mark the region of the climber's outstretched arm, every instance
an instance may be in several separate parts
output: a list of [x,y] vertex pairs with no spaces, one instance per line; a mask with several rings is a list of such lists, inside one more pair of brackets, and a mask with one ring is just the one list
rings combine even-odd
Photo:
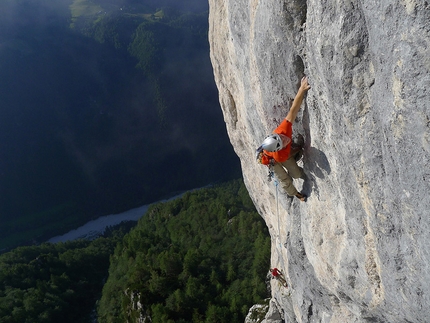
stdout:
[[307,76],[303,77],[301,81],[301,85],[295,97],[291,107],[286,117],[286,120],[291,122],[292,123],[293,123],[299,111],[305,94],[310,87],[308,83]]

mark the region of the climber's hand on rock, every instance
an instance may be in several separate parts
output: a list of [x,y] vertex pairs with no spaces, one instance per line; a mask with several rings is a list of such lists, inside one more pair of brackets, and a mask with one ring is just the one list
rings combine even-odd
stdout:
[[304,91],[308,91],[306,90],[310,89],[311,86],[308,84],[308,80],[306,76],[304,76],[301,80],[301,84],[300,88]]

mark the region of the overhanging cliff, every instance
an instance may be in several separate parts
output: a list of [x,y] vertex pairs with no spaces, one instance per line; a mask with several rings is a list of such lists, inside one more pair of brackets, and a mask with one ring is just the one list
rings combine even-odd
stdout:
[[[289,291],[272,281],[272,296],[286,322],[426,322],[430,316],[430,194],[430,132],[430,104],[427,90],[430,86],[430,6],[427,1],[403,0],[392,1],[354,0],[305,1],[209,0],[211,58],[227,129],[234,148],[240,158],[245,182],[257,208],[269,227],[272,239],[272,266],[283,270],[290,285]],[[305,204],[290,198],[279,189],[278,194],[273,182],[267,182],[267,169],[255,162],[254,152],[266,135],[271,132],[286,115],[303,74],[308,75],[311,86],[294,126],[294,132],[305,136],[304,169],[308,179],[294,182],[310,196]]]

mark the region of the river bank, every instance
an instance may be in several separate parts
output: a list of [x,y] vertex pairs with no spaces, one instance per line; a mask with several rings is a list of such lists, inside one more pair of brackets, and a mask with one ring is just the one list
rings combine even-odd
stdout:
[[154,204],[169,201],[180,197],[185,193],[181,193],[181,194],[173,196],[172,198],[158,201],[150,204],[141,206],[121,213],[108,215],[99,217],[95,220],[90,221],[85,224],[62,235],[56,236],[47,240],[47,242],[54,243],[63,242],[80,239],[92,239],[96,238],[104,233],[107,227],[116,225],[122,222],[127,221],[138,221],[146,212],[151,205]]

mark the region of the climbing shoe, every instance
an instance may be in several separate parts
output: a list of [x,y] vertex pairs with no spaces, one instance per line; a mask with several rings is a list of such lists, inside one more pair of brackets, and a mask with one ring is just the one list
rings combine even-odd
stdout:
[[307,197],[305,194],[301,193],[297,193],[295,196],[301,201],[304,202],[306,201]]

